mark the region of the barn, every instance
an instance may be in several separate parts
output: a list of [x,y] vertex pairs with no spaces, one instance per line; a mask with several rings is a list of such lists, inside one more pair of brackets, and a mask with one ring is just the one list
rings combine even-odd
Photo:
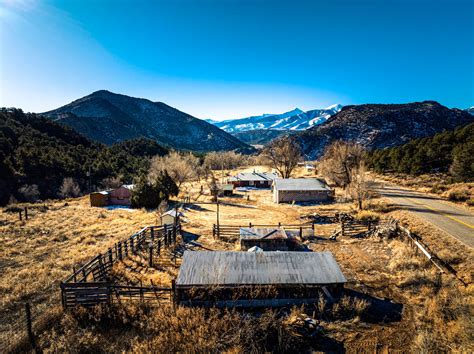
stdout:
[[109,205],[123,205],[127,206],[131,205],[131,199],[132,193],[134,186],[133,184],[129,184],[127,185],[122,185],[121,187],[114,189],[109,192]]
[[255,246],[256,246],[265,251],[287,251],[293,248],[294,238],[287,234],[283,228],[262,228],[244,227],[240,229],[240,245],[242,251],[246,251]]
[[102,191],[100,192],[96,192],[90,193],[90,205],[94,207],[100,207],[107,206],[109,202],[109,195],[110,195],[109,191]]
[[336,297],[340,295],[344,286],[347,281],[331,252],[246,252],[224,251],[185,251],[179,273],[175,283],[175,298],[178,304],[193,306],[242,307],[274,307],[316,303],[321,295],[326,294]]
[[333,190],[328,186],[324,180],[313,178],[293,178],[288,179],[276,179],[273,188],[273,200],[275,203],[290,202],[314,202],[327,201],[333,198],[334,194]]
[[231,184],[235,187],[245,187],[266,188],[270,188],[275,178],[279,177],[276,173],[270,172],[253,172],[251,173],[239,173],[236,175],[228,178],[227,182]]

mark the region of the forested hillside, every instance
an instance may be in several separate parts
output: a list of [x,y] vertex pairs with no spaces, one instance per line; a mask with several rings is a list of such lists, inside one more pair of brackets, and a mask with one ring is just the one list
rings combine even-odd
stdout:
[[57,197],[64,179],[71,177],[81,190],[87,191],[89,182],[88,171],[91,171],[91,184],[99,187],[105,178],[118,178],[123,182],[132,182],[134,176],[142,169],[147,169],[149,164],[149,157],[156,155],[165,155],[167,150],[150,139],[139,139],[127,141],[108,147],[102,144],[93,142],[69,128],[35,114],[26,114],[18,109],[9,109],[1,108],[0,113],[0,204],[5,204],[12,198],[24,200],[51,198]]
[[460,127],[452,131],[444,131],[433,136],[417,139],[400,146],[391,148],[375,150],[368,154],[369,167],[373,168],[376,172],[397,172],[417,175],[427,173],[441,172],[448,173],[453,177],[455,181],[470,181],[474,180],[474,122],[463,127]]

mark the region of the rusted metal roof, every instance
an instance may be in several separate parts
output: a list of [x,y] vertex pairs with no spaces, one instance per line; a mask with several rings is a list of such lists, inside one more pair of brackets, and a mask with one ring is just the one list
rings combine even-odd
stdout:
[[322,180],[315,178],[292,178],[288,179],[275,179],[274,183],[274,187],[276,190],[293,191],[307,191],[311,190],[330,191],[330,187]]
[[278,228],[256,228],[244,227],[240,229],[240,240],[262,240],[287,239],[288,237],[284,229]]
[[177,287],[212,286],[266,285],[319,285],[345,283],[346,279],[331,252],[246,252],[224,251],[185,251],[176,284]]

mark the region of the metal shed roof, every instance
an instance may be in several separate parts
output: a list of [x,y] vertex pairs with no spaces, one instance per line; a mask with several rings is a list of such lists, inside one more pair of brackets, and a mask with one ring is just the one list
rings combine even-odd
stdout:
[[228,181],[269,181],[273,180],[278,176],[276,173],[270,172],[255,172],[251,173],[239,173],[235,176],[228,178]]
[[346,279],[333,256],[330,252],[245,252],[223,251],[185,251],[176,284],[177,287],[209,286],[268,285],[317,285],[345,283]]
[[289,239],[284,229],[278,228],[254,228],[244,227],[240,229],[240,240],[264,240],[285,239]]
[[327,191],[331,190],[329,186],[323,181],[316,178],[295,178],[293,179],[276,179],[274,183],[274,188],[278,190],[293,191],[303,191],[316,190]]

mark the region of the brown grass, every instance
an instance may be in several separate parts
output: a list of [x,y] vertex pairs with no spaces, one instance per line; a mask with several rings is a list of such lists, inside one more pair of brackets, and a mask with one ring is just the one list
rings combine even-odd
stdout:
[[[317,350],[346,350],[353,351],[376,349],[403,350],[472,351],[472,314],[473,292],[472,284],[466,288],[448,275],[443,275],[439,286],[437,272],[423,257],[416,255],[406,243],[396,239],[361,239],[339,238],[337,242],[317,240],[306,244],[314,251],[332,251],[354,291],[382,299],[387,298],[404,306],[400,322],[384,323],[363,323],[365,316],[371,313],[371,301],[363,297],[344,297],[338,304],[329,304],[323,297],[313,308],[295,309],[290,313],[271,311],[252,313],[177,307],[176,312],[168,302],[154,308],[132,304],[69,312],[60,318],[58,323],[42,333],[39,342],[44,351],[93,352],[135,351],[190,352],[213,351],[243,352]],[[3,241],[0,247],[0,267],[2,274],[0,281],[0,313],[5,325],[17,319],[21,301],[32,301],[34,312],[47,312],[59,307],[59,281],[71,273],[72,267],[105,250],[118,240],[126,238],[144,226],[156,223],[156,214],[142,210],[132,212],[89,207],[87,198],[48,203],[46,208],[31,209],[30,220],[19,222],[17,213],[5,212],[0,215],[0,231]],[[235,197],[221,200],[229,204],[220,206],[221,224],[240,225],[252,224],[302,223],[315,213],[328,213],[353,210],[349,203],[306,206],[272,203],[270,191],[240,193]],[[450,236],[405,212],[394,210],[382,200],[373,200],[371,210],[381,217],[395,217],[415,231],[444,260],[450,263],[467,283],[472,281],[473,253]],[[152,282],[156,285],[168,285],[177,274],[179,265],[167,264],[149,268],[146,260],[139,257],[131,257],[114,266],[114,275],[125,282]],[[184,229],[199,236],[198,242],[211,249],[237,249],[237,245],[212,238],[212,226],[216,217],[216,206],[207,204],[187,210]],[[314,338],[300,336],[288,318],[306,315],[317,319],[324,330]],[[316,224],[316,235],[327,237],[339,228],[338,224]],[[199,194],[200,184],[188,185],[187,192]],[[199,200],[208,201],[209,195],[202,195]],[[296,174],[307,173],[303,169]]]

